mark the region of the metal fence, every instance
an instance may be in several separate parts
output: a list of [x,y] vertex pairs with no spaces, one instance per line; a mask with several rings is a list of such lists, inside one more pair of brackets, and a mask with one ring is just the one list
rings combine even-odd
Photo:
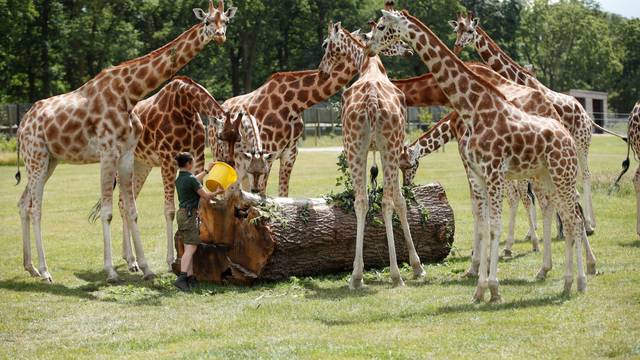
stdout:
[[[338,136],[342,136],[342,128],[339,110],[326,103],[321,103],[303,112],[303,118],[305,125],[305,130],[304,135],[305,139],[311,137],[317,138],[329,135]],[[8,135],[10,136],[15,135],[19,122],[22,117],[30,108],[32,104],[0,104],[0,134]],[[420,115],[422,111],[431,111],[434,124],[445,115],[445,109],[440,107],[424,108],[410,107],[407,112],[408,118],[407,132],[413,131],[418,129],[425,130],[427,125],[420,122]],[[611,113],[607,114],[589,114],[595,119],[604,119],[598,121],[603,127],[621,134],[626,134],[628,125],[628,114]]]

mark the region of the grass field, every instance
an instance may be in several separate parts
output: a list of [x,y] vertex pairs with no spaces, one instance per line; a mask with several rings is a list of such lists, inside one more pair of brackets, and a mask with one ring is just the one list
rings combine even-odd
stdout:
[[[618,171],[627,147],[611,137],[596,137],[593,142],[591,164],[595,181],[594,203],[599,227],[591,242],[598,259],[598,276],[589,276],[587,294],[561,297],[564,244],[554,241],[554,269],[544,283],[533,280],[542,260],[540,254],[530,253],[530,243],[516,242],[514,259],[499,264],[503,304],[470,304],[476,282],[461,277],[469,262],[471,217],[466,180],[454,145],[422,161],[418,183],[438,181],[444,185],[456,217],[456,251],[445,263],[426,265],[427,277],[419,281],[410,280],[410,268],[402,269],[407,287],[391,288],[387,271],[370,271],[365,275],[366,289],[354,293],[347,288],[348,273],[325,277],[296,279],[249,288],[208,286],[193,294],[178,293],[171,285],[174,276],[166,273],[160,173],[155,169],[139,199],[140,224],[147,256],[159,277],[151,282],[143,282],[138,274],[129,275],[119,255],[116,263],[124,281],[116,286],[107,285],[102,270],[102,245],[100,224],[88,224],[85,215],[98,197],[98,166],[60,166],[46,188],[43,225],[48,264],[56,283],[49,285],[29,277],[22,269],[21,229],[16,204],[23,187],[13,186],[14,167],[0,167],[0,254],[0,358],[196,358],[478,358],[640,358],[640,244],[635,233],[635,197],[628,174],[618,195],[606,196],[610,181]],[[293,172],[292,195],[300,197],[318,196],[333,190],[336,174],[336,153],[302,153]],[[114,221],[114,256],[120,253],[120,220],[117,215]],[[522,208],[517,230],[520,239],[527,231]],[[275,181],[270,182],[270,193],[274,193]]]

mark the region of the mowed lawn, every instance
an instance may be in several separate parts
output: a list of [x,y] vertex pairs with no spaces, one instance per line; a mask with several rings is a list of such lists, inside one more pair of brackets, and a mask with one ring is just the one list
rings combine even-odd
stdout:
[[[128,274],[121,258],[121,221],[116,211],[114,219],[114,258],[123,282],[115,286],[107,285],[102,270],[102,250],[101,225],[87,223],[87,213],[98,197],[98,166],[60,166],[45,189],[43,228],[48,264],[55,281],[52,285],[42,283],[23,272],[20,222],[16,205],[24,185],[14,187],[14,167],[0,167],[0,255],[0,358],[194,358],[479,358],[640,358],[640,243],[635,233],[635,197],[630,174],[626,176],[620,193],[609,197],[606,192],[626,153],[626,145],[611,137],[595,137],[592,148],[591,165],[594,175],[594,201],[598,224],[596,234],[590,239],[598,260],[598,276],[589,276],[587,294],[579,295],[561,296],[565,244],[554,240],[554,268],[546,282],[533,280],[541,264],[541,255],[530,251],[531,244],[518,240],[514,259],[499,264],[503,304],[470,304],[476,281],[460,277],[468,265],[472,227],[467,182],[454,144],[422,161],[418,183],[438,181],[444,185],[456,217],[455,253],[442,264],[428,264],[425,280],[410,280],[410,268],[404,267],[405,288],[391,288],[387,270],[367,272],[365,290],[353,292],[347,288],[348,273],[316,278],[304,278],[246,288],[227,286],[208,286],[192,294],[179,293],[171,286],[174,276],[166,272],[162,190],[159,172],[155,169],[139,199],[140,222],[147,258],[159,276],[155,281],[143,282],[139,274]],[[293,171],[292,194],[297,197],[317,197],[334,189],[337,153],[303,153]],[[526,234],[526,220],[521,206],[517,230],[519,240]],[[272,176],[270,194],[276,189],[277,176]]]

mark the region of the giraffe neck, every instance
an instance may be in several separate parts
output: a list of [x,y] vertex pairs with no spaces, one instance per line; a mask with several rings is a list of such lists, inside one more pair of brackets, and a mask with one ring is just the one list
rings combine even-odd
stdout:
[[433,74],[428,73],[418,77],[400,80],[392,80],[390,81],[405,94],[406,101],[406,105],[411,107],[444,106],[449,105],[449,101],[438,85]]
[[173,76],[196,56],[212,39],[205,34],[205,27],[203,23],[199,23],[183,33],[175,39],[162,47],[146,55],[123,63],[114,67],[106,69],[82,87],[91,92],[95,84],[106,80],[112,83],[118,83],[115,89],[117,93],[126,94],[127,98],[134,103],[142,99],[164,82]]
[[430,154],[437,150],[456,137],[452,125],[452,115],[450,114],[442,119],[413,143],[410,146],[416,159],[421,158]]
[[201,85],[190,79],[188,85],[193,95],[193,99],[195,107],[198,111],[198,112],[206,114],[209,117],[224,117],[225,113],[221,106],[209,92]]
[[265,86],[269,93],[277,93],[278,97],[283,97],[283,102],[291,105],[295,112],[301,112],[317,104],[325,101],[335,94],[350,82],[357,73],[356,67],[353,64],[347,63],[338,66],[333,70],[329,78],[323,78],[317,70],[294,72],[287,72],[274,74]]
[[423,61],[432,71],[437,82],[453,108],[468,121],[478,121],[473,116],[478,110],[492,105],[491,100],[507,102],[506,97],[488,82],[475,74],[427,27],[418,20],[405,12],[403,14],[406,20],[403,25],[407,27],[403,33],[403,41],[411,44]]
[[534,76],[516,62],[501,49],[479,25],[476,30],[477,34],[475,41],[475,47],[477,52],[482,59],[487,64],[496,72],[507,79],[522,85],[538,88],[539,82]]

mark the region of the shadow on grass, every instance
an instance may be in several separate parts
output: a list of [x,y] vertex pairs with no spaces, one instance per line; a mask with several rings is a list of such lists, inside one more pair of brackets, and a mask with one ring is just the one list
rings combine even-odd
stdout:
[[[436,282],[435,285],[446,286],[468,286],[475,287],[478,281],[477,277],[462,277],[452,278]],[[524,286],[533,285],[538,282],[535,278],[529,279],[517,279],[509,278],[500,280],[500,285],[505,285],[509,286],[513,285],[518,286]]]
[[485,303],[477,304],[471,303],[452,305],[446,305],[438,307],[427,307],[421,311],[405,312],[395,315],[391,315],[387,313],[381,313],[373,315],[369,314],[365,314],[360,317],[338,318],[329,319],[325,318],[315,317],[314,320],[318,321],[327,326],[337,326],[360,325],[369,323],[384,322],[403,320],[408,320],[416,318],[423,318],[431,316],[438,316],[455,313],[482,312],[492,312],[517,309],[523,309],[540,307],[552,305],[559,306],[571,298],[560,294],[554,295],[531,299],[524,299],[497,304]]
[[337,287],[323,287],[311,280],[304,279],[300,281],[300,285],[307,291],[304,298],[315,299],[324,299],[333,300],[345,298],[355,298],[364,297],[376,294],[379,290],[375,287],[386,286],[390,286],[390,283],[383,280],[365,280],[365,285],[363,288],[356,290],[350,290],[347,284]]
[[624,247],[631,247],[640,248],[640,240],[634,240],[636,241],[626,242],[622,242],[618,243],[619,246]]

